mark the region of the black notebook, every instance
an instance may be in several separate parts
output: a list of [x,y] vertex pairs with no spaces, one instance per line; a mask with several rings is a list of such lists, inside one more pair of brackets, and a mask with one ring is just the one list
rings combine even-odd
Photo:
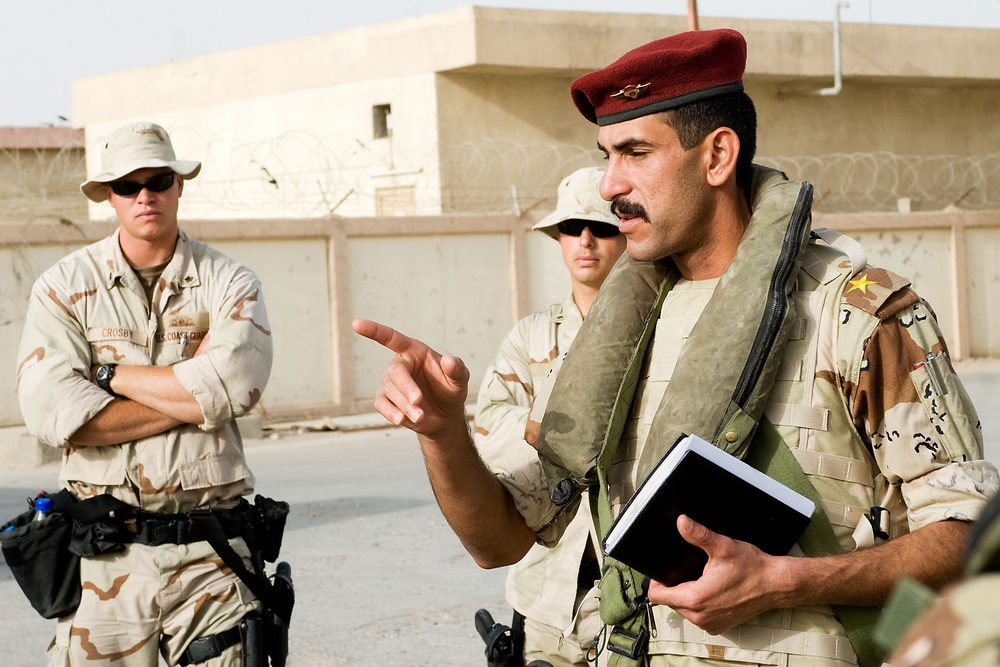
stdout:
[[809,524],[814,508],[812,501],[697,436],[682,436],[664,456],[628,502],[610,528],[604,542],[606,554],[665,584],[673,585],[699,578],[708,558],[704,551],[684,541],[676,529],[676,520],[682,513],[713,531],[741,541],[749,542],[771,555],[786,555]]

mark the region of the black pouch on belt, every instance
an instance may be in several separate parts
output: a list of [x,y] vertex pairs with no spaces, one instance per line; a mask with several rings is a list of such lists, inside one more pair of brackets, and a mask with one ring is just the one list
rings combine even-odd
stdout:
[[34,609],[44,618],[51,619],[67,615],[75,611],[79,603],[81,591],[79,571],[80,557],[70,552],[69,545],[74,536],[74,521],[61,511],[75,501],[71,494],[64,490],[47,496],[53,500],[53,511],[40,521],[35,521],[35,509],[28,510],[0,527],[0,545],[4,557],[16,581]]
[[257,544],[266,562],[275,562],[279,555],[286,521],[289,510],[288,503],[257,495],[254,502],[258,517],[257,526]]

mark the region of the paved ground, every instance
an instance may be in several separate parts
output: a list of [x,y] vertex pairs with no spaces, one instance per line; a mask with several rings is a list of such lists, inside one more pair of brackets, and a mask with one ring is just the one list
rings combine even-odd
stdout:
[[[428,486],[416,442],[408,432],[393,428],[364,431],[315,433],[248,442],[248,458],[257,475],[259,493],[291,502],[292,509],[282,555],[292,564],[298,599],[291,631],[290,667],[358,666],[411,667],[467,667],[485,664],[480,640],[473,630],[473,612],[482,605],[493,610],[498,619],[509,619],[509,608],[502,602],[504,571],[482,571],[472,562],[441,517]],[[51,636],[53,624],[38,617],[20,593],[5,564],[0,564],[0,664],[21,666],[45,664],[42,656]],[[959,370],[980,412],[987,441],[987,458],[1000,465],[1000,362],[962,364]],[[22,510],[25,496],[56,487],[58,466],[49,465],[27,470],[0,470],[0,517],[7,518]]]
[[[473,627],[473,612],[482,605],[510,615],[503,603],[503,571],[482,571],[473,563],[440,515],[427,483],[417,444],[409,433],[398,428],[369,431],[302,435],[248,443],[249,464],[257,472],[259,493],[291,502],[292,508],[281,553],[292,565],[297,597],[292,623],[289,667],[352,666],[413,667],[417,666],[466,667],[482,663],[482,643]],[[5,564],[0,569],[0,628],[0,663],[7,665],[41,665],[54,623],[38,617],[18,589]],[[42,488],[54,488],[58,467],[51,465],[27,471],[0,471],[0,510],[5,518],[21,510],[25,497]]]

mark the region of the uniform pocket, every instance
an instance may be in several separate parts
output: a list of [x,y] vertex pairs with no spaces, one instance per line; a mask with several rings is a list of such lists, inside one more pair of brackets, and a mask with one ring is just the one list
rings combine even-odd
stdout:
[[59,478],[61,482],[81,482],[94,486],[118,486],[124,483],[126,475],[126,454],[124,446],[106,446],[102,447],[76,447],[70,455],[64,458],[64,462]]
[[179,470],[182,488],[186,490],[193,490],[226,485],[246,479],[250,473],[248,467],[241,456],[233,454],[231,455],[213,455],[200,460],[181,464]]
[[977,417],[962,387],[952,372],[945,353],[930,356],[926,361],[917,365],[910,375],[919,399],[934,430],[932,433],[921,434],[928,443],[940,442],[940,451],[935,452],[935,458],[942,462],[961,461],[967,458],[981,458],[982,452],[979,442],[971,435],[977,431],[977,425],[969,421]]

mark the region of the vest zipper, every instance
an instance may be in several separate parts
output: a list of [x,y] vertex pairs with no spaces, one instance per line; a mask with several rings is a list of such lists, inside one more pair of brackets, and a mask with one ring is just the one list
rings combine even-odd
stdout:
[[773,346],[788,308],[788,299],[784,289],[800,253],[803,226],[809,224],[811,218],[807,213],[811,206],[813,190],[811,183],[804,182],[801,187],[790,217],[790,222],[783,239],[781,251],[769,285],[767,303],[746,364],[733,395],[733,401],[743,410],[758,381],[769,352]]

